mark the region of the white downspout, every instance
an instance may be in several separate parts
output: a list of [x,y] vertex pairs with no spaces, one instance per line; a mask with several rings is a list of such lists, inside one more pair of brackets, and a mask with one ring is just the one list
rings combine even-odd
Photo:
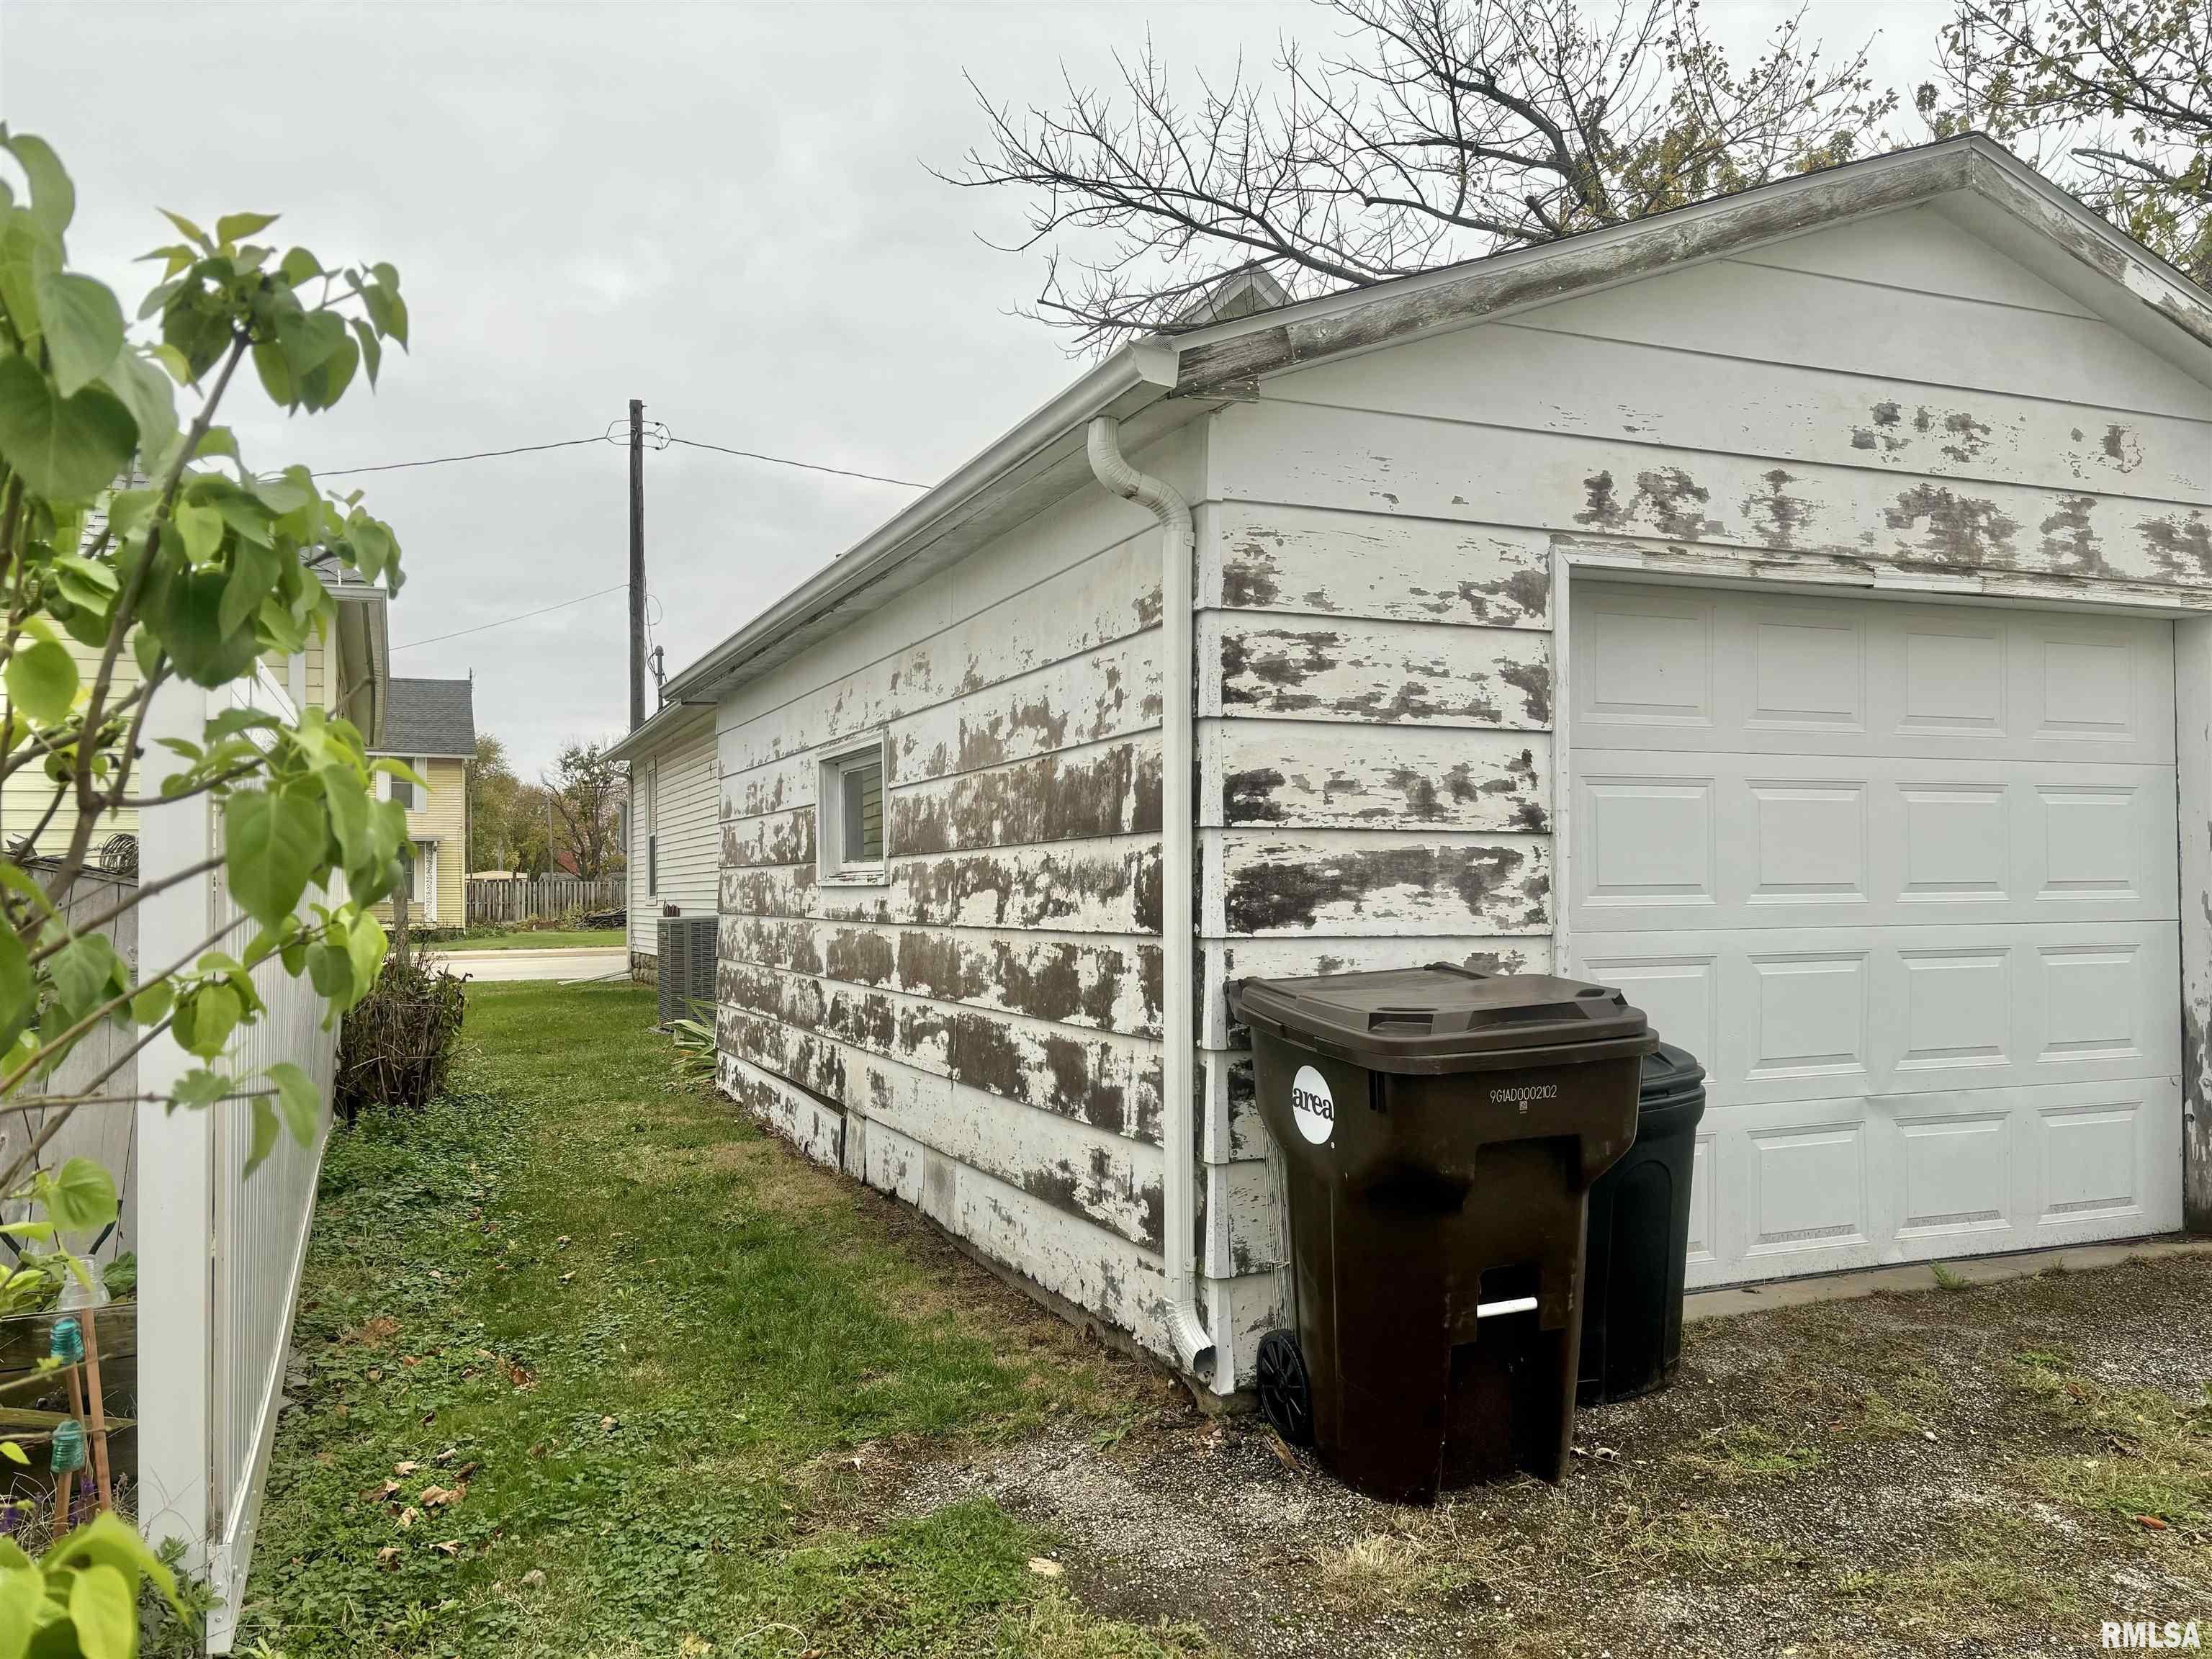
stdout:
[[1120,453],[1118,420],[1101,416],[1088,424],[1088,457],[1093,474],[1107,489],[1152,512],[1162,526],[1162,854],[1164,1250],[1167,1328],[1184,1369],[1201,1374],[1212,1364],[1214,1345],[1197,1310],[1193,1262],[1196,1247],[1194,1032],[1193,967],[1193,589],[1194,529],[1188,505],[1169,483],[1135,470]]

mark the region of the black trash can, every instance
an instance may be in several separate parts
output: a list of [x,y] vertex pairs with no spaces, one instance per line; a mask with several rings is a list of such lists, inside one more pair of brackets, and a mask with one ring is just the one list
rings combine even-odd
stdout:
[[1638,1126],[1633,1147],[1595,1182],[1589,1198],[1577,1402],[1582,1406],[1628,1400],[1670,1382],[1680,1364],[1687,1241],[1696,1133],[1705,1107],[1703,1069],[1688,1052],[1663,1043],[1644,1060]]
[[1288,1438],[1311,1441],[1325,1465],[1352,1486],[1391,1501],[1431,1502],[1440,1490],[1528,1473],[1556,1481],[1563,1472],[1573,1424],[1585,1202],[1589,1185],[1632,1141],[1640,1066],[1655,1044],[1644,1015],[1613,990],[1553,976],[1492,976],[1441,963],[1429,968],[1234,984],[1231,1006],[1253,1036],[1259,1103],[1285,1162],[1297,1328],[1268,1334],[1259,1354],[1261,1405]]

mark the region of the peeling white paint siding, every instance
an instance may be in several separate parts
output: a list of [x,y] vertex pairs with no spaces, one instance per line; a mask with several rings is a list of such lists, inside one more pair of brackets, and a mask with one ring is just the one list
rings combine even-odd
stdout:
[[[1191,500],[1194,521],[1196,784],[1195,840],[1200,983],[1160,984],[1158,532],[1146,514],[1089,484],[744,684],[720,706],[722,1084],[802,1147],[918,1206],[982,1251],[1165,1355],[1159,1231],[1164,1158],[1194,1155],[1201,1171],[1197,1250],[1220,1390],[1248,1384],[1260,1334],[1285,1320],[1279,1202],[1244,1036],[1228,1018],[1230,981],[1452,960],[1504,971],[1549,970],[1560,953],[1553,842],[1571,733],[1559,732],[1556,570],[1565,557],[1709,580],[1773,580],[2212,611],[2212,391],[2185,362],[2153,351],[2155,318],[2106,319],[2081,252],[1939,200],[1805,232],[1553,301],[1506,269],[1407,289],[1356,324],[1295,325],[1188,351],[1185,393],[1234,395],[1133,459]],[[2212,619],[2181,624],[2184,940],[2201,1171],[2191,1213],[2212,1213],[2211,1066],[2202,1040],[2212,984]],[[815,867],[814,789],[822,755],[880,731],[888,738],[890,848],[881,885],[823,884]],[[1279,371],[1272,365],[1415,319],[1453,283],[1522,283],[1509,315]],[[1200,1060],[1197,1146],[1160,1147],[1163,1000],[1195,998]],[[1879,167],[1860,206],[1883,205]]]
[[[1082,492],[732,696],[717,714],[722,785],[719,1036],[725,1088],[816,1156],[915,1203],[969,1243],[1165,1353],[1165,1328],[1152,1309],[1162,1283],[1160,823],[1158,534],[1148,515],[1094,489]],[[886,880],[873,886],[822,883],[817,868],[815,798],[822,755],[880,732],[888,738]],[[1249,1158],[1206,1191],[1200,1231],[1230,1266],[1279,1259],[1273,1201],[1248,1101],[1237,1124]],[[1201,482],[1200,433],[1194,428],[1138,458],[1195,495]]]

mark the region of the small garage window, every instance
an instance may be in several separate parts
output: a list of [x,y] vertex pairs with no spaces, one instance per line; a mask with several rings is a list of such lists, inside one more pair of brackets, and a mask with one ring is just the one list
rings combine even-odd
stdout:
[[817,836],[820,879],[830,882],[879,883],[886,879],[885,745],[880,733],[864,744],[829,756],[820,763],[817,809]]

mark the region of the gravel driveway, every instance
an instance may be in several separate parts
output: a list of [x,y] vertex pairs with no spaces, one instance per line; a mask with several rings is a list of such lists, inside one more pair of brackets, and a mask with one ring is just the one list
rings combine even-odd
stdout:
[[1360,1499],[1288,1452],[1257,1422],[1164,1412],[1111,1445],[1050,1435],[951,1461],[863,1462],[854,1499],[888,1517],[986,1493],[1064,1537],[1066,1575],[1090,1606],[1125,1618],[1192,1620],[1237,1655],[1751,1656],[2078,1655],[2098,1650],[2103,1620],[2198,1620],[2212,1632],[2212,1257],[2195,1256],[1753,1314],[1694,1325],[1680,1381],[1662,1395],[1583,1414],[1574,1470],[1564,1486],[1478,1489],[1425,1511]]

